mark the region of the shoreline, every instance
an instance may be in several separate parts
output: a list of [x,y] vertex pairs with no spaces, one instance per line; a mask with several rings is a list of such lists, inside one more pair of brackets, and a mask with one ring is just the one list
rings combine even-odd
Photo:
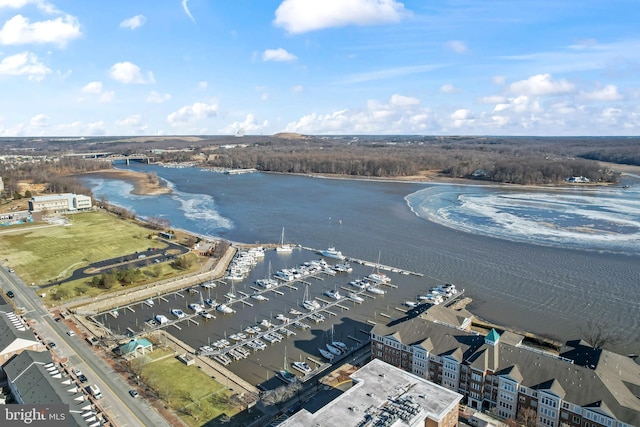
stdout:
[[172,193],[171,188],[167,187],[160,178],[156,178],[154,183],[148,173],[119,169],[103,169],[84,173],[77,175],[88,176],[92,176],[111,179],[119,179],[133,184],[134,188],[130,193],[137,195],[155,195],[168,194]]
[[[549,184],[531,184],[527,185],[479,180],[467,178],[454,178],[441,176],[435,171],[427,171],[418,175],[393,177],[371,177],[333,174],[310,173],[312,174],[265,171],[259,171],[264,173],[299,176],[304,176],[312,178],[360,181],[401,183],[412,184],[455,185],[466,186],[480,186],[515,189],[534,190],[544,189],[550,191],[556,190],[561,191],[572,189],[590,189],[597,190],[604,187],[619,185],[616,183],[604,183],[600,182],[576,184],[563,183]],[[92,175],[114,179],[120,179],[131,183],[135,186],[131,194],[140,195],[151,195],[171,194],[172,190],[159,179],[155,183],[150,181],[150,177],[147,173],[121,169],[104,169],[98,171],[86,172],[81,175]],[[634,169],[640,174],[640,167],[628,166],[624,172],[628,173],[629,168]],[[161,162],[154,165],[162,166]]]

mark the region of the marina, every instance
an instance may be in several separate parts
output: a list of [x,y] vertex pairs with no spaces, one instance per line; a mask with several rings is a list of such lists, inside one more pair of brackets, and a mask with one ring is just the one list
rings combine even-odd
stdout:
[[[278,363],[284,344],[288,347],[292,362],[305,363],[290,371],[286,378],[302,373],[302,380],[307,380],[330,364],[347,356],[351,351],[369,343],[368,332],[374,323],[390,321],[412,287],[403,286],[404,282],[421,280],[421,274],[346,256],[342,259],[318,256],[319,250],[294,246],[291,252],[261,249],[259,257],[248,257],[247,251],[239,251],[231,264],[236,269],[244,262],[251,267],[243,269],[243,280],[221,279],[149,299],[118,308],[119,315],[116,319],[107,312],[93,316],[94,320],[116,336],[136,336],[164,330],[191,347],[194,354],[209,357],[245,380],[262,388],[270,388],[284,379],[277,373],[283,370],[282,363]],[[269,287],[257,285],[258,280],[274,279]],[[414,294],[417,304],[428,305]]]

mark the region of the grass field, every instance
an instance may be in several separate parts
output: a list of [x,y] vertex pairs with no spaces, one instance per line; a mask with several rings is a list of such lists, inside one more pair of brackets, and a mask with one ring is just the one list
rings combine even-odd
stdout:
[[43,224],[35,224],[2,234],[0,241],[0,257],[9,266],[27,283],[43,284],[69,276],[74,270],[95,262],[133,253],[145,249],[150,246],[165,247],[165,243],[148,239],[152,231],[138,224],[120,219],[106,212],[94,212],[69,215],[70,226],[42,226]]
[[223,384],[218,383],[194,365],[187,366],[173,357],[165,357],[146,364],[142,367],[142,378],[150,387],[154,389],[163,400],[190,426],[200,426],[210,420],[219,416],[223,413],[231,417],[242,408],[236,407],[229,400],[231,393]]

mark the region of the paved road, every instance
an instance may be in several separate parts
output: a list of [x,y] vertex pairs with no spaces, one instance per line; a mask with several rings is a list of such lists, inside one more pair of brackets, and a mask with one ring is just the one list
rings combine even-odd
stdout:
[[95,383],[99,386],[104,397],[100,402],[106,413],[110,415],[117,426],[138,426],[142,427],[151,426],[167,427],[171,425],[142,399],[135,399],[129,396],[128,391],[131,387],[100,358],[96,356],[92,348],[78,336],[71,337],[66,334],[68,327],[64,322],[56,322],[51,315],[40,303],[40,298],[13,273],[9,273],[6,268],[0,266],[0,283],[5,291],[12,290],[15,294],[14,302],[16,306],[25,310],[25,317],[35,322],[33,328],[46,342],[53,341],[57,344],[55,351],[59,357],[66,357],[69,361],[68,365],[80,369],[88,378],[87,384]]

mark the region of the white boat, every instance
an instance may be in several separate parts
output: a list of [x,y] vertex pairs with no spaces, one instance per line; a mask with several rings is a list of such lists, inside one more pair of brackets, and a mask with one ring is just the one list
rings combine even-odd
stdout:
[[320,251],[321,255],[326,257],[336,259],[343,260],[346,258],[345,257],[341,252],[336,250],[335,247],[329,247],[328,249]]
[[153,299],[149,298],[144,301],[144,303],[150,307],[154,306],[154,302]]
[[226,279],[232,281],[240,281],[244,280],[245,276],[242,274],[238,272],[229,272],[228,274],[223,277]]
[[259,279],[255,281],[256,284],[266,289],[270,289],[277,286],[278,282],[274,279],[270,278],[266,278],[262,279]]
[[341,352],[345,353],[349,351],[349,350],[348,346],[344,343],[339,341],[332,341],[331,345],[336,348],[338,348]]
[[317,301],[313,300],[304,300],[302,303],[303,308],[304,308],[311,311],[316,310],[319,308],[320,308],[320,304]]
[[340,295],[338,290],[328,290],[324,292],[324,296],[325,295],[333,299],[339,300],[343,297]]
[[336,347],[330,344],[326,344],[326,348],[333,354],[337,356],[341,355],[342,353],[342,351]]
[[312,372],[312,368],[305,362],[301,362],[297,361],[292,363],[292,367],[306,375],[307,374],[311,372]]
[[321,348],[318,348],[319,351],[322,356],[326,359],[330,361],[332,361],[335,357],[335,355],[329,351]]
[[363,298],[358,295],[354,293],[349,293],[348,296],[349,299],[357,303],[361,303],[364,302],[364,298]]
[[277,277],[283,280],[287,281],[291,281],[295,279],[294,275],[291,271],[287,269],[284,269],[279,271],[274,275]]
[[290,384],[295,382],[298,380],[297,379],[296,375],[289,371],[285,369],[281,370],[279,370],[276,374],[277,377],[286,383]]
[[206,304],[213,308],[217,306],[218,305],[216,301],[211,299],[212,298],[209,298],[205,300],[205,302]]
[[418,306],[418,303],[414,301],[406,301],[405,300],[404,305],[411,308],[414,308]]
[[165,324],[169,322],[169,320],[166,316],[162,315],[156,315],[155,318],[156,322],[157,322],[161,325]]
[[212,319],[216,317],[207,312],[202,311],[200,314],[204,319]]
[[179,318],[183,318],[187,316],[186,315],[181,309],[171,309],[171,313],[175,316]]
[[197,303],[191,303],[187,306],[191,309],[194,310],[194,311],[196,314],[201,312],[205,309],[204,308],[201,304]]
[[290,322],[291,319],[287,317],[283,314],[277,314],[275,318],[280,321],[284,323]]
[[299,316],[303,314],[302,312],[294,308],[291,308],[289,312],[291,314],[297,316]]
[[256,300],[259,301],[268,301],[268,298],[264,296],[261,294],[253,294],[252,293],[251,298]]
[[276,251],[281,253],[285,253],[292,252],[294,248],[294,245],[284,243],[284,228],[283,226],[280,245],[276,247]]
[[381,295],[385,294],[385,291],[381,289],[376,286],[369,286],[368,288],[367,286],[367,291],[368,291],[375,294]]
[[234,310],[230,307],[225,304],[221,304],[217,306],[216,309],[224,314],[229,314],[234,313]]
[[367,285],[366,283],[359,279],[349,282],[350,285],[362,290],[366,289]]
[[353,271],[353,269],[349,263],[339,263],[341,264],[336,264],[331,268],[334,270],[338,272],[342,272],[349,273]]
[[370,280],[377,283],[388,283],[390,282],[390,278],[383,273],[373,273],[366,277]]
[[263,319],[260,323],[259,325],[263,327],[268,329],[269,328],[273,327],[273,325],[269,320],[265,319]]

